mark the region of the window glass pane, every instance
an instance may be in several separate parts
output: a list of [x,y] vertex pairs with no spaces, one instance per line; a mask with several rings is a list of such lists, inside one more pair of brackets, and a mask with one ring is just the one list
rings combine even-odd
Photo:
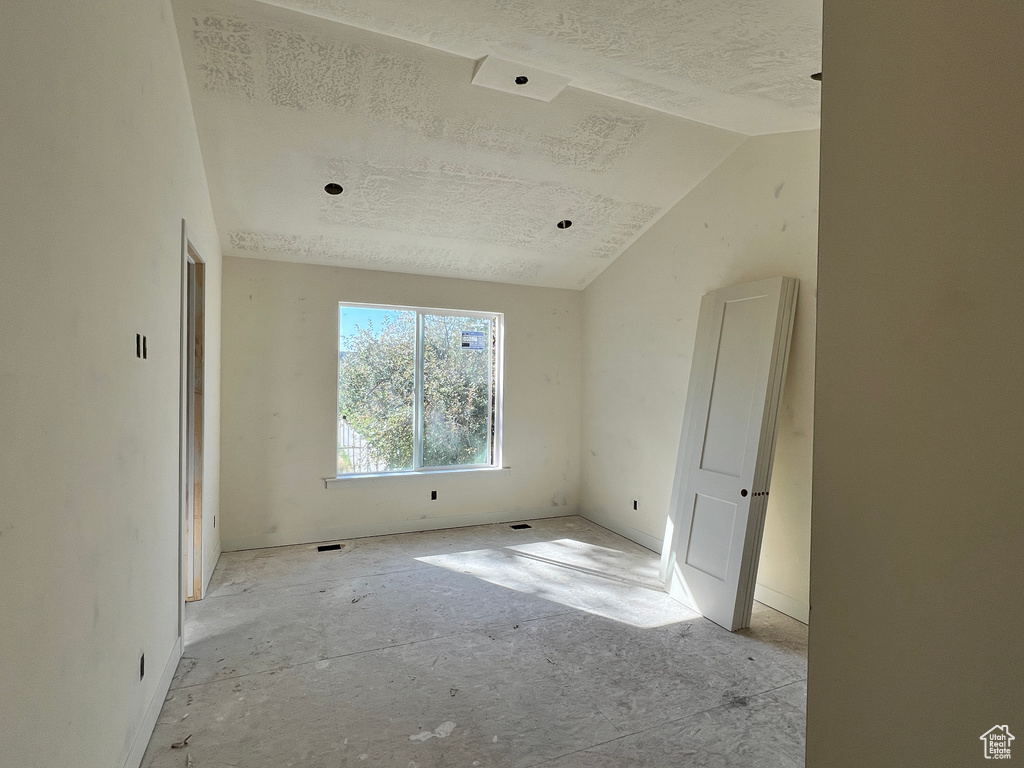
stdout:
[[413,469],[413,442],[416,315],[414,311],[341,306],[339,322],[338,407],[338,439],[337,470],[339,474],[407,469]]
[[490,318],[423,314],[423,466],[430,467],[490,463],[491,406],[491,365],[493,345],[492,322]]

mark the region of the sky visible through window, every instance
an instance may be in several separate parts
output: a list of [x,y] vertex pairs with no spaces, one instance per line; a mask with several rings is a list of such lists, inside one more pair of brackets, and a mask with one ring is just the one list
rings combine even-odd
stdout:
[[375,331],[379,332],[388,316],[395,318],[399,315],[400,311],[365,307],[342,306],[340,314],[339,327],[339,351],[346,351],[349,347],[351,338],[361,329],[369,329],[371,320]]

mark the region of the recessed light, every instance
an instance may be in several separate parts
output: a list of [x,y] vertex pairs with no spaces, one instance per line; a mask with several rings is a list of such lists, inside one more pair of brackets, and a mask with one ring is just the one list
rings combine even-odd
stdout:
[[569,229],[572,225],[572,221],[567,219],[558,222],[556,226],[560,229]]
[[336,183],[329,183],[324,187],[325,192],[331,195],[340,195],[343,191],[343,187]]
[[521,75],[516,77],[514,81],[516,85],[526,85],[529,81],[528,77]]
[[818,81],[822,81],[822,72],[818,72],[811,75],[811,79]]

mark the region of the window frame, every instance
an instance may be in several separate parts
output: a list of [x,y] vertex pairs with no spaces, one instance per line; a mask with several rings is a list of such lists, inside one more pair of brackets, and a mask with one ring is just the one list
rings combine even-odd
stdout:
[[[415,312],[413,415],[413,467],[408,469],[392,469],[370,472],[336,473],[334,480],[376,477],[389,477],[435,473],[473,472],[498,470],[502,469],[502,441],[504,366],[504,313],[498,312],[359,302],[339,301],[336,319],[338,334],[335,354],[338,361],[335,370],[335,383],[339,382],[341,313],[344,307],[390,311]],[[491,353],[493,357],[488,369],[489,390],[492,394],[488,406],[488,420],[492,428],[488,452],[491,460],[486,463],[462,464],[439,466],[422,466],[424,431],[423,387],[425,342],[424,337],[424,315],[464,317],[487,319],[493,323]],[[340,385],[336,397],[336,426],[340,407]],[[335,437],[335,465],[339,446],[336,428]]]

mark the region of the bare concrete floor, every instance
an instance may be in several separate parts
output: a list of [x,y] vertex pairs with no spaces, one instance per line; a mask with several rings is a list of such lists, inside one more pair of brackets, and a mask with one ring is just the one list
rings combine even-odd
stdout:
[[714,766],[781,768],[803,766],[807,627],[756,603],[752,629],[731,634],[673,602],[658,588],[656,555],[580,517],[535,521],[525,531],[497,525],[345,541],[339,551],[318,553],[315,544],[223,554],[206,599],[188,606],[185,651],[143,762],[144,768],[245,768],[375,766],[391,768],[526,767],[567,768]]

